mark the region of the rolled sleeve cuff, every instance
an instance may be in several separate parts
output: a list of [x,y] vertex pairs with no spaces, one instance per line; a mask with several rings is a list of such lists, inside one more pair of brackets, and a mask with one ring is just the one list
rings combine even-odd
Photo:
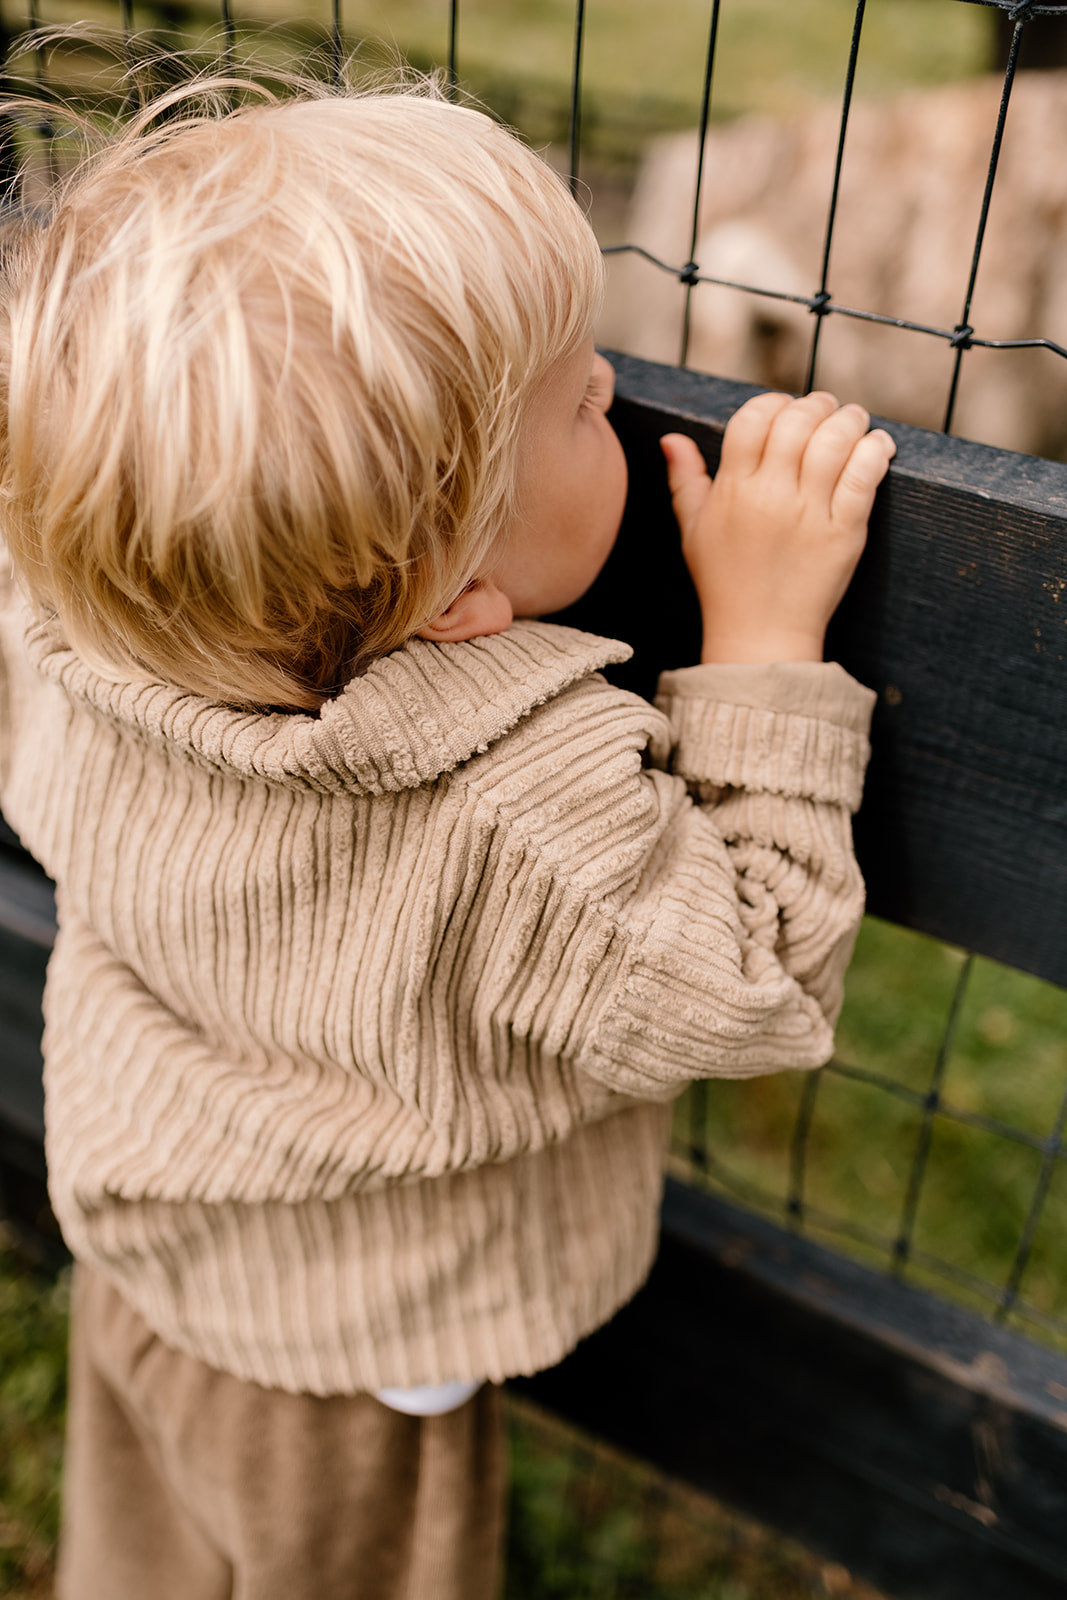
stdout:
[[656,704],[670,719],[673,739],[672,770],[690,783],[767,792],[858,808],[870,749],[868,734],[876,694],[860,685],[837,663],[801,663],[745,665],[707,664],[661,674]]

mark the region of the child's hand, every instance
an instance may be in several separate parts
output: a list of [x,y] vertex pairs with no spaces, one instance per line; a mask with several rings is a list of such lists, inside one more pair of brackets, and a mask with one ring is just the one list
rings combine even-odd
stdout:
[[865,543],[872,501],[897,446],[883,429],[868,433],[870,415],[858,405],[839,406],[833,395],[818,392],[796,401],[783,394],[765,393],[745,403],[732,418],[724,435],[720,468],[712,482],[694,441],[676,433],[661,439],[675,512],[681,529],[683,553],[699,597],[703,617],[705,662],[752,662],[822,660],[825,629],[847,587]]

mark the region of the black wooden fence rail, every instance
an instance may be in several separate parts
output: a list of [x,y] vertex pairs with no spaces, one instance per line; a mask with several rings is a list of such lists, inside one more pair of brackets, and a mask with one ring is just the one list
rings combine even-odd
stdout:
[[[557,1369],[523,1385],[546,1404],[618,1444],[788,1530],[899,1596],[939,1600],[1048,1600],[1067,1591],[1067,1360],[968,1312],[726,1204],[671,1183],[666,1196],[662,1250],[649,1285],[625,1311]],[[872,521],[870,545],[835,627],[833,654],[879,693],[871,771],[856,835],[874,912],[1063,983],[1067,969],[1067,468],[890,423],[900,448]],[[656,440],[666,430],[690,431],[714,465],[724,422],[750,388],[618,356],[615,421],[628,453],[633,486],[620,542],[605,572],[569,620],[630,639],[637,651],[618,679],[648,693],[659,670],[695,659],[699,624],[681,561]],[[50,1227],[43,1186],[38,1000],[52,924],[49,885],[11,843],[0,850],[0,1207],[42,1237]]]

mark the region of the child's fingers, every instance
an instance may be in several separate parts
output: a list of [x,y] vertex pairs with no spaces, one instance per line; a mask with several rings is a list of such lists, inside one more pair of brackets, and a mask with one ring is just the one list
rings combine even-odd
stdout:
[[824,391],[816,391],[799,399],[793,400],[774,418],[765,453],[766,463],[784,471],[799,474],[805,452],[813,436],[827,418],[834,414],[839,406],[836,397]]
[[788,394],[768,392],[754,397],[739,408],[729,421],[724,435],[721,458],[721,468],[739,477],[751,475],[759,467],[769,435],[779,415],[795,403]]
[[839,477],[830,502],[831,516],[835,522],[850,519],[867,522],[875,492],[887,472],[890,461],[896,452],[896,445],[890,435],[881,428],[864,435],[854,447]]
[[685,531],[699,514],[711,489],[711,481],[702,455],[694,440],[683,434],[669,434],[661,438],[660,443],[667,465],[668,480],[675,514],[681,528]]
[[801,483],[805,491],[829,502],[843,470],[859,440],[867,433],[871,422],[868,412],[860,405],[850,404],[836,409],[825,416],[811,434],[800,463]]

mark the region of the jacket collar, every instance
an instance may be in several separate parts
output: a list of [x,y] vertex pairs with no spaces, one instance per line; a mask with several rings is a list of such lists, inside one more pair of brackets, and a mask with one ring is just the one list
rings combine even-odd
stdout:
[[535,708],[578,679],[631,655],[630,646],[556,625],[523,620],[503,633],[455,645],[414,640],[374,663],[317,713],[241,711],[154,680],[111,682],[83,662],[64,641],[55,624],[36,624],[26,635],[31,656],[42,676],[60,685],[70,700],[180,757],[212,769],[261,778],[283,786],[327,792],[376,793],[411,788],[432,781],[493,744]]

